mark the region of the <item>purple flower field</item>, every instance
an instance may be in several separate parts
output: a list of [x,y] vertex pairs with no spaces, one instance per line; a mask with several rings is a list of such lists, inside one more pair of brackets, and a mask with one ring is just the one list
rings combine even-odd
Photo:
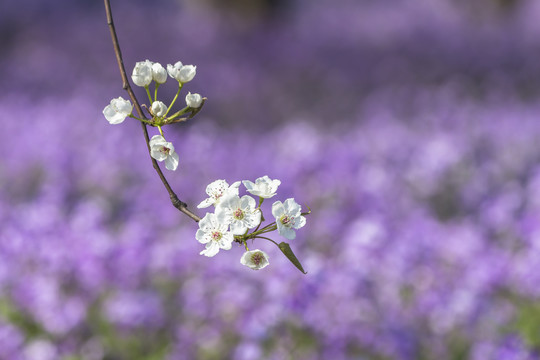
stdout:
[[[60,0],[46,6],[39,0],[26,0],[23,15],[20,2],[9,0],[0,3],[0,75],[4,86],[0,98],[2,134],[0,172],[0,360],[150,360],[213,359],[510,360],[540,360],[540,3],[535,0],[491,1],[487,0],[269,1],[127,1],[111,0],[127,72],[140,60],[197,65],[197,76],[185,89],[209,98],[194,120],[165,128],[180,158],[177,172],[163,170],[177,193],[201,218],[206,213],[195,206],[206,198],[205,186],[216,179],[253,181],[263,175],[282,180],[275,201],[290,197],[313,210],[291,244],[308,275],[301,274],[272,243],[257,239],[253,246],[269,253],[270,266],[255,272],[239,263],[244,249],[236,244],[211,259],[198,254],[205,247],[196,241],[197,224],[174,208],[152,166],[138,121],[131,119],[112,127],[101,112],[113,97],[124,96],[102,2]],[[170,101],[176,90],[170,81],[159,91]],[[263,203],[264,213],[271,217],[270,201]],[[136,88],[137,96],[144,102],[144,90]]]

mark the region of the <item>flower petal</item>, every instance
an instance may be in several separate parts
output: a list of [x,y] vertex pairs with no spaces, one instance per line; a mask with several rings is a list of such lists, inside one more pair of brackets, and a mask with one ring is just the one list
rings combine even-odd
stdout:
[[282,202],[281,201],[277,201],[273,203],[272,208],[272,215],[277,219],[279,219],[284,213],[285,215],[285,209]]
[[201,251],[200,254],[200,255],[204,255],[208,257],[212,257],[216,255],[219,251],[219,247],[217,243],[213,241],[209,241],[211,242],[207,243],[205,250]]
[[287,239],[292,240],[296,238],[296,232],[292,228],[284,226],[279,227],[278,225],[278,230],[279,234]]
[[175,152],[166,157],[165,161],[165,165],[168,170],[170,170],[174,171],[177,169],[179,162],[179,157],[177,153]]
[[213,205],[214,202],[212,198],[208,198],[204,200],[198,205],[197,204],[197,208],[201,208],[200,209],[209,207],[209,206]]
[[306,218],[304,216],[300,216],[295,219],[295,223],[293,227],[296,229],[299,229],[306,225]]

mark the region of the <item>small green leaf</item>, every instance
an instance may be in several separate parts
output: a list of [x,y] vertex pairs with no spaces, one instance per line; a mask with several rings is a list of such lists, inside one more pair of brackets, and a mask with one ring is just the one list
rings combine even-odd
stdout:
[[303,273],[306,274],[301,264],[291,249],[288,243],[282,242],[278,244],[278,246],[285,256]]

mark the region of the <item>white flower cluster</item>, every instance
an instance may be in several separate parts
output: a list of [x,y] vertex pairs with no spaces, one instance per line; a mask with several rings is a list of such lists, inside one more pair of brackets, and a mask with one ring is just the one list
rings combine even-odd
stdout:
[[[199,204],[197,208],[206,208],[212,205],[215,207],[215,212],[206,214],[199,223],[199,228],[196,234],[196,239],[207,247],[199,254],[210,257],[215,256],[220,249],[227,250],[231,249],[234,240],[246,246],[246,251],[240,260],[242,264],[256,270],[266,267],[269,263],[268,255],[263,251],[258,249],[249,251],[246,240],[258,238],[266,238],[261,235],[277,229],[280,235],[288,239],[294,239],[296,235],[295,230],[305,226],[306,220],[301,211],[301,206],[295,202],[293,198],[289,198],[283,203],[279,201],[274,202],[272,206],[272,214],[276,221],[260,229],[261,223],[264,219],[261,209],[261,205],[264,200],[275,196],[281,180],[271,180],[267,175],[256,179],[255,183],[247,180],[242,181],[247,191],[251,194],[259,197],[258,207],[254,198],[249,195],[239,196],[240,180],[230,185],[224,180],[216,180],[207,186],[206,192],[209,197]],[[249,229],[256,229],[248,235]]]
[[[133,106],[131,102],[120,97],[111,100],[110,104],[104,108],[103,113],[110,124],[120,124],[128,117],[134,118],[146,124],[153,126],[158,127],[160,134],[152,137],[149,143],[151,156],[158,161],[164,161],[167,169],[172,170],[177,170],[179,159],[178,155],[174,150],[172,143],[166,141],[161,128],[162,126],[187,119],[179,117],[185,113],[199,109],[203,103],[203,97],[199,94],[190,92],[185,96],[186,107],[170,116],[168,115],[184,84],[192,80],[196,74],[196,66],[192,65],[185,65],[178,61],[174,65],[168,64],[166,69],[159,63],[146,60],[135,64],[131,77],[134,84],[145,88],[151,105],[150,106],[149,112],[152,117],[150,121],[138,118],[133,115]],[[161,101],[157,100],[157,91],[160,85],[166,82],[168,75],[179,83],[178,91],[171,104],[168,106]],[[153,97],[148,88],[152,82],[155,82],[155,89]]]

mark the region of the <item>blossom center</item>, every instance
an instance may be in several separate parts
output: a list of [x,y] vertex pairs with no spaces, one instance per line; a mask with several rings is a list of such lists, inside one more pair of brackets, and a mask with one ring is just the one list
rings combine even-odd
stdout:
[[280,219],[280,221],[284,226],[289,227],[293,225],[294,225],[294,217],[292,216],[287,215],[283,215]]
[[217,199],[221,198],[223,195],[223,191],[218,190],[214,192],[213,195],[214,198]]
[[251,259],[254,264],[258,266],[263,262],[264,258],[264,256],[260,253],[256,253],[252,255]]
[[245,215],[244,216],[244,211],[242,209],[238,209],[236,210],[235,210],[233,214],[234,218],[238,220],[242,220],[243,219]]
[[162,146],[160,150],[160,152],[168,155],[170,151],[170,149],[164,146]]
[[213,232],[212,232],[211,236],[213,241],[219,241],[222,237],[223,236],[221,232],[215,231]]

